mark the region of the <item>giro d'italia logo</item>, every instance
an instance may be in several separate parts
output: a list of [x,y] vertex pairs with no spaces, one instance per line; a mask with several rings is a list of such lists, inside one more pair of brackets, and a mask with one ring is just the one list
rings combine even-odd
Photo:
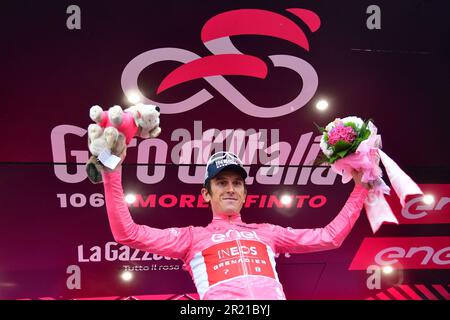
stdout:
[[[168,74],[159,85],[157,89],[157,94],[167,90],[179,84],[203,78],[232,104],[244,113],[254,117],[269,118],[282,116],[293,112],[304,106],[314,95],[318,86],[318,77],[314,68],[306,61],[298,57],[280,54],[268,56],[274,66],[269,66],[261,59],[255,56],[242,53],[232,43],[230,37],[242,35],[260,35],[277,38],[293,43],[309,52],[309,42],[304,32],[294,21],[280,14],[265,10],[255,9],[242,9],[224,12],[213,17],[205,23],[201,31],[201,40],[212,55],[201,57],[195,53],[181,48],[160,48],[147,51],[139,55],[129,62],[123,72],[121,81],[122,87],[126,95],[139,93],[140,102],[159,105],[162,113],[168,114],[181,113],[196,108],[214,97],[208,90],[203,89],[184,100],[174,103],[162,103],[151,100],[143,95],[138,88],[138,78],[140,73],[150,65],[163,61],[176,61],[184,63]],[[297,73],[302,78],[298,85],[303,87],[293,100],[283,105],[270,107],[260,107],[251,102],[227,80],[222,76],[227,75],[235,75],[253,77],[261,79],[265,79],[271,68],[287,68]],[[317,14],[309,10],[297,8],[286,9],[302,20],[313,33],[320,28],[320,19]]]

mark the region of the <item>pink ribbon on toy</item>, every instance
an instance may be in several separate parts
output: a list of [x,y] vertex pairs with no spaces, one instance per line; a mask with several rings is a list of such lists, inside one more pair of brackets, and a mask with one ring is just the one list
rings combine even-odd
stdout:
[[342,182],[347,184],[352,178],[352,170],[363,171],[362,182],[368,183],[372,186],[364,205],[369,222],[374,234],[379,229],[384,222],[399,223],[387,202],[383,194],[390,194],[390,187],[386,185],[382,178],[382,171],[379,165],[380,159],[385,168],[388,178],[400,201],[403,208],[405,204],[405,200],[408,195],[423,195],[422,191],[414,181],[385,153],[381,149],[381,136],[376,134],[378,129],[369,121],[369,127],[371,134],[369,138],[361,143],[355,153],[338,160],[331,166],[332,170],[338,174],[342,175]]

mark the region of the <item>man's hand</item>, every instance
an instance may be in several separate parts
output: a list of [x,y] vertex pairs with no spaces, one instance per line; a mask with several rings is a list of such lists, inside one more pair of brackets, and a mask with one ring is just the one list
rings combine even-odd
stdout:
[[360,171],[353,170],[352,173],[353,179],[356,185],[362,185],[364,187],[369,190],[370,188],[369,184],[361,182],[363,173],[364,172]]

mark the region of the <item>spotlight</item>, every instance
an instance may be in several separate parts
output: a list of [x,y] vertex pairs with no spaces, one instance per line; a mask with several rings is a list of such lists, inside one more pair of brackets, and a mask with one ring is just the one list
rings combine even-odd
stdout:
[[141,100],[141,99],[140,95],[134,92],[131,92],[127,94],[127,98],[130,103],[135,104],[140,102]]
[[391,274],[394,270],[392,266],[385,266],[381,268],[383,269],[382,270],[384,274]]
[[317,102],[316,107],[319,111],[325,111],[328,107],[329,105],[327,101],[325,100],[321,100]]
[[292,202],[293,201],[292,196],[291,196],[287,194],[281,196],[280,201],[284,206],[289,206]]
[[125,197],[125,201],[129,204],[133,204],[136,200],[136,196],[133,194],[127,194]]
[[435,200],[433,195],[429,194],[427,194],[423,196],[423,200],[422,200],[424,203],[429,205],[434,203]]
[[123,281],[127,281],[127,282],[132,280],[133,276],[133,274],[129,271],[124,271],[121,275],[121,277]]

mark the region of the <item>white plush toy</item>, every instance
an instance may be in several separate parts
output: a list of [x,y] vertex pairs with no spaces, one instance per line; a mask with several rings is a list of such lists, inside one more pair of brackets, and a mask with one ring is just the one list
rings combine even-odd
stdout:
[[[117,105],[105,111],[98,105],[91,107],[90,112],[90,118],[97,123],[88,125],[88,146],[92,156],[87,165],[88,176],[92,182],[96,183],[101,182],[101,176],[100,172],[103,164],[113,169],[118,161],[118,157],[129,143],[133,137],[149,138],[158,136],[161,132],[159,116],[159,108],[153,105],[138,104],[130,107],[124,110]],[[115,160],[110,163],[111,158]]]

